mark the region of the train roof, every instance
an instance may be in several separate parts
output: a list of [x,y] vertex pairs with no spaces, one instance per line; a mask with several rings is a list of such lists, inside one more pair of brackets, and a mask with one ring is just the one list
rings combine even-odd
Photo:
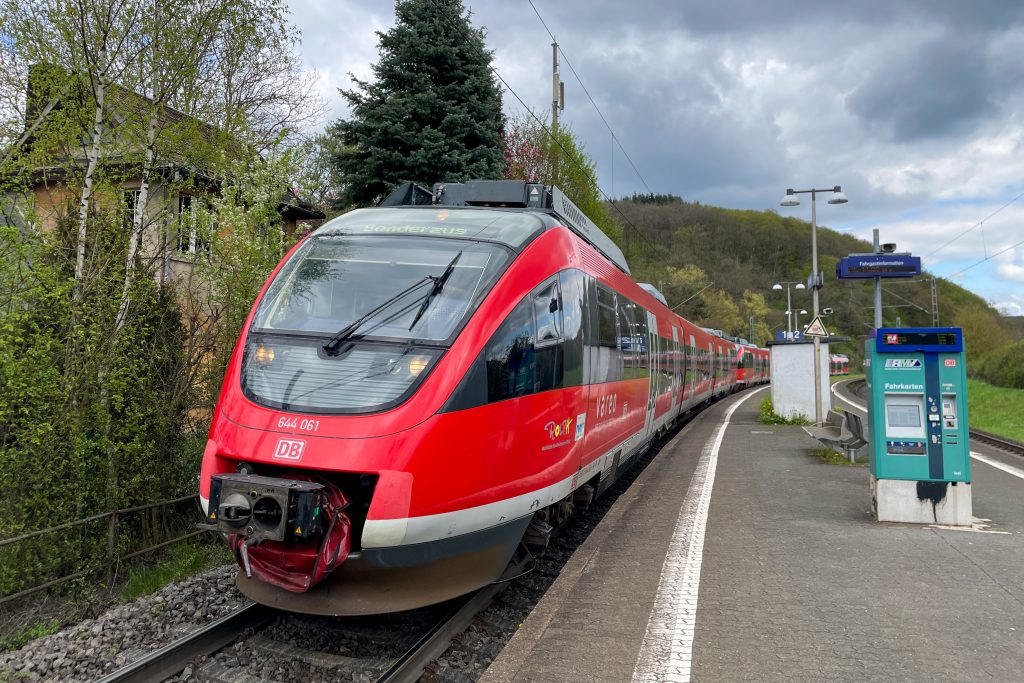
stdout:
[[555,224],[550,218],[534,213],[478,209],[455,212],[446,211],[443,207],[423,206],[391,207],[355,209],[326,223],[314,232],[314,236],[355,235],[415,235],[472,239],[498,242],[518,251],[538,235]]
[[558,187],[518,180],[472,180],[462,183],[436,183],[431,191],[413,183],[407,183],[397,188],[381,202],[380,207],[430,206],[434,208],[443,207],[476,207],[511,210],[515,213],[539,212],[552,216],[596,249],[624,273],[630,274],[629,266],[621,249],[590,220]]

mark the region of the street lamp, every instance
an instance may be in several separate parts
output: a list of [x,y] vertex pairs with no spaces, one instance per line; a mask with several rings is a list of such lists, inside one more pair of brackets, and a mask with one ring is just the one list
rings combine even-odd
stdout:
[[803,283],[786,281],[781,281],[774,284],[771,289],[781,291],[784,284],[787,294],[787,307],[786,311],[787,321],[787,339],[791,340],[793,337],[793,326],[791,323],[791,310],[792,312],[790,285],[795,285],[795,289],[799,290],[806,289]]
[[[817,193],[831,192],[832,194],[827,201],[831,204],[843,204],[849,201],[841,190],[841,186],[837,185],[830,189],[795,190],[789,187],[780,204],[787,207],[798,206],[800,202],[796,195],[801,194],[811,194],[812,252],[812,295],[813,313],[816,319],[819,314],[819,302],[818,291],[823,285],[818,269],[816,234],[816,197]],[[822,421],[820,375],[820,337],[813,335],[814,347],[815,415],[817,426],[822,426]]]
[[795,327],[796,330],[800,330],[799,321],[799,315],[805,315],[808,313],[806,309],[802,309],[795,313],[796,318]]

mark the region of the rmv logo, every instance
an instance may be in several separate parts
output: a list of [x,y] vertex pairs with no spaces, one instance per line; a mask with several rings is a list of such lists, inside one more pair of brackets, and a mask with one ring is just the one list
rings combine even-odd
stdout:
[[888,369],[915,369],[921,367],[921,359],[902,359],[896,358],[894,359],[886,359],[885,366]]
[[277,459],[291,461],[295,462],[300,460],[306,444],[304,440],[281,438],[278,442],[272,458]]

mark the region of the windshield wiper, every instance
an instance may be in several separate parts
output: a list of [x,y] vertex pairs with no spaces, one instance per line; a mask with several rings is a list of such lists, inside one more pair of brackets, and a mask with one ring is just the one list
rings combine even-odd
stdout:
[[422,286],[428,282],[435,281],[435,288],[436,284],[434,276],[426,276],[426,277],[386,300],[340,330],[321,347],[329,355],[336,355],[341,345],[348,339],[368,320],[393,304],[414,290]]
[[433,298],[440,293],[449,278],[453,272],[456,264],[464,251],[460,250],[446,267],[441,276],[437,277],[432,276],[428,276],[435,283],[427,295],[412,322],[409,328],[410,332],[428,307]]

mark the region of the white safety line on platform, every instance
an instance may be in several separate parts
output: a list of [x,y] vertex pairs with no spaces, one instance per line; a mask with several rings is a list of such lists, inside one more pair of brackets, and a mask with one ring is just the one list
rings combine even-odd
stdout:
[[[1020,469],[974,451],[970,451],[971,457],[976,460],[998,469],[1019,478],[1024,479],[1024,470]],[[840,395],[836,389],[837,384],[833,384],[831,388],[832,393],[840,400],[867,413],[867,407]]]
[[975,459],[1019,478],[1024,479],[1024,470],[1017,468],[976,452],[972,450],[970,453],[971,457]]
[[663,565],[657,594],[633,675],[632,681],[679,683],[688,683],[690,679],[704,539],[719,450],[731,417],[737,408],[762,388],[739,399],[728,409],[722,423],[704,448],[682,505]]

